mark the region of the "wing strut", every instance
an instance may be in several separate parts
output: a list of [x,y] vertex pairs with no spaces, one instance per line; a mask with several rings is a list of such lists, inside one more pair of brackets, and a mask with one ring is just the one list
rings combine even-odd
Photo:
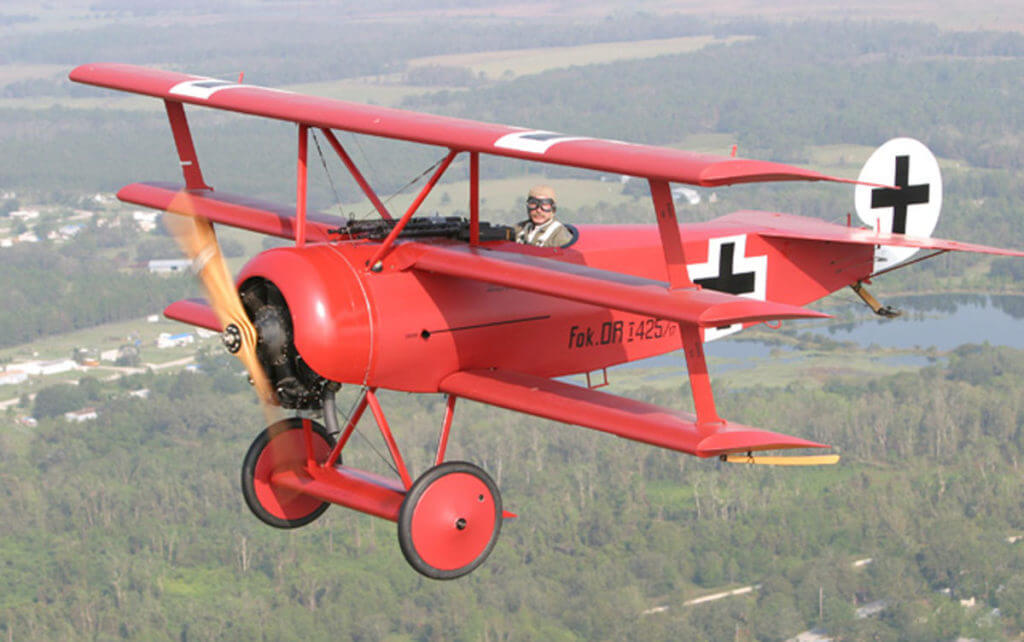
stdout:
[[192,190],[213,190],[204,182],[182,102],[164,100],[166,110],[172,131],[187,189]]
[[388,251],[404,228],[444,173],[459,151],[451,148],[448,153],[402,217],[395,225],[368,263],[372,271],[379,271],[382,267],[379,261]]
[[296,247],[304,247],[306,236],[307,190],[308,172],[307,163],[308,141],[308,125],[300,124],[298,128],[297,182],[296,209],[296,235],[295,239]]
[[470,230],[470,245],[475,246],[479,244],[479,153],[474,151],[469,154],[470,159],[469,166],[470,179],[469,190]]
[[688,276],[685,257],[678,222],[668,181],[649,179],[649,184],[657,220],[659,233],[665,258],[670,289],[692,289],[696,287]]
[[[654,206],[671,290],[699,290],[688,275],[679,225],[668,181],[649,179],[650,189]],[[709,434],[725,423],[717,413],[699,327],[695,324],[680,322],[679,325],[696,413],[696,427],[703,434]]]
[[390,213],[358,169],[348,154],[337,139],[332,130],[323,127],[321,130],[334,150],[364,193],[369,199],[384,220],[393,220]]
[[700,332],[696,325],[684,323],[679,323],[681,335],[696,414],[696,421],[697,429],[704,435],[712,432],[725,423],[717,413]]

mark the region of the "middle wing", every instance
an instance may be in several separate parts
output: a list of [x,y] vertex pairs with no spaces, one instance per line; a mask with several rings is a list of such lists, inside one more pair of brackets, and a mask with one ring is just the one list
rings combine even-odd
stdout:
[[519,253],[461,246],[440,246],[407,242],[396,249],[395,261],[417,270],[470,279],[570,300],[705,327],[715,327],[770,320],[804,318],[830,318],[826,314],[787,304],[761,301],[710,290],[679,289],[670,290],[667,283]]

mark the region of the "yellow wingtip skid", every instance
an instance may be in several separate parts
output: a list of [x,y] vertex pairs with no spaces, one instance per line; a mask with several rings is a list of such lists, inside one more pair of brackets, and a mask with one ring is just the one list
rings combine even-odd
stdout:
[[786,466],[807,466],[830,465],[836,464],[840,458],[839,454],[796,456],[756,456],[749,454],[729,454],[720,456],[721,460],[729,463]]

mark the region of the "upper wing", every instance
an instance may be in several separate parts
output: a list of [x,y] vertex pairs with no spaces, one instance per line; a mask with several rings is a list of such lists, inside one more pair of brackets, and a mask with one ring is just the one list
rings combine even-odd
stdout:
[[625,438],[704,457],[730,453],[793,448],[825,448],[829,446],[796,437],[726,422],[716,425],[712,431],[699,429],[692,415],[574,385],[516,372],[490,370],[455,372],[441,381],[440,390],[455,395],[541,417],[611,433]]
[[148,95],[171,101],[195,104],[310,125],[447,147],[460,151],[477,152],[703,186],[713,186],[750,182],[798,180],[857,183],[853,180],[833,177],[809,170],[776,163],[695,153],[672,149],[513,127],[303,95],[280,90],[124,64],[86,64],[73,69],[69,77],[73,81]]
[[395,262],[423,271],[476,280],[600,306],[707,327],[715,327],[768,320],[802,318],[821,318],[829,315],[786,304],[761,301],[710,290],[679,289],[670,291],[667,283],[519,253],[461,246],[447,246],[407,243],[396,248]]
[[867,245],[880,245],[981,253],[1010,256],[1024,256],[1024,252],[942,239],[917,237],[891,233],[880,233],[869,229],[844,226],[799,216],[779,213],[758,211],[739,211],[715,220],[723,225],[735,225],[747,232],[769,237]]

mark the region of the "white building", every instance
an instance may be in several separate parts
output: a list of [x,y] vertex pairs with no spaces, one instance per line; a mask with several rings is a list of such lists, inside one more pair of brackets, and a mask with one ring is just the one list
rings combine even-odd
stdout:
[[158,212],[143,211],[137,210],[132,212],[132,217],[139,229],[146,232],[150,232],[156,229],[157,223]]
[[39,375],[53,375],[78,369],[78,365],[71,359],[65,359],[61,360],[57,360],[41,362],[39,365]]
[[673,199],[678,202],[683,201],[690,205],[696,205],[700,203],[701,199],[700,194],[695,190],[685,187],[676,186],[672,188],[671,191]]
[[36,219],[40,216],[39,210],[23,209],[11,211],[9,215],[12,218],[18,218],[26,221]]
[[158,348],[163,349],[175,347],[181,347],[193,344],[196,338],[190,333],[182,333],[174,335],[167,333],[162,333],[158,336],[156,344]]
[[187,271],[191,266],[191,261],[186,259],[157,259],[148,261],[148,269],[150,273],[163,274],[173,273],[183,271]]
[[75,422],[80,423],[85,421],[97,419],[98,415],[96,409],[89,407],[76,411],[68,412],[64,414],[65,419],[70,422]]
[[28,380],[28,373],[21,370],[7,370],[0,373],[0,385],[16,385],[24,382]]
[[36,376],[57,374],[74,370],[78,368],[77,364],[71,359],[60,359],[62,360],[42,361],[30,361],[11,364],[11,367],[7,370],[19,370],[27,374]]

